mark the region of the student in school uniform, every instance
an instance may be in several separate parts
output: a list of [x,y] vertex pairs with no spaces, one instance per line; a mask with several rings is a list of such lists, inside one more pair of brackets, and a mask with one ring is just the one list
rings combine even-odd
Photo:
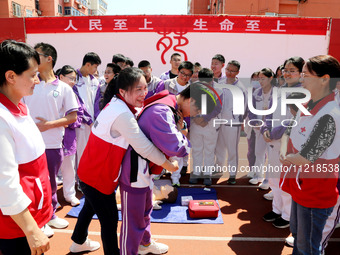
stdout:
[[[77,70],[77,82],[73,89],[82,104],[84,104],[86,110],[91,116],[92,121],[93,123],[100,111],[100,99],[101,99],[99,82],[93,75],[97,70],[98,67],[101,63],[101,59],[97,54],[93,52],[89,52],[84,56],[81,68]],[[87,143],[91,130],[91,126],[84,122],[81,125],[81,127],[76,129],[77,144],[76,163],[76,168],[78,167],[80,159]]]
[[[191,153],[193,161],[193,169],[192,174],[189,180],[189,183],[194,184],[198,183],[198,178],[203,177],[203,184],[209,186],[212,184],[211,176],[215,173],[211,171],[211,167],[215,166],[215,150],[218,136],[218,132],[219,126],[214,126],[214,119],[220,114],[221,108],[221,103],[215,94],[216,106],[212,112],[208,114],[197,116],[191,120],[190,136],[192,147]],[[214,88],[213,74],[212,69],[204,68],[199,71],[198,76],[201,82],[206,82],[209,87],[215,91],[207,89],[213,96],[215,92],[219,95],[223,93],[219,88]],[[194,85],[196,83],[192,83],[190,86]]]
[[139,62],[138,67],[140,69],[144,72],[146,80],[148,84],[148,93],[145,98],[146,99],[155,94],[159,86],[163,86],[164,81],[157,77],[152,74],[152,68],[150,62],[146,60],[143,60]]
[[75,122],[77,119],[77,114],[78,106],[76,98],[70,86],[58,79],[54,74],[53,68],[57,60],[57,51],[52,45],[45,43],[39,43],[34,46],[40,58],[40,63],[38,68],[40,83],[35,86],[33,95],[24,97],[24,101],[30,110],[31,115],[42,134],[46,147],[46,154],[50,176],[50,180],[52,189],[52,203],[54,212],[48,225],[57,228],[64,228],[68,226],[68,222],[64,219],[58,218],[55,214],[57,207],[57,190],[56,177],[63,160],[63,154],[62,143],[65,130],[65,126]]
[[[122,201],[122,222],[120,240],[120,249],[121,255],[154,254],[162,254],[168,252],[168,246],[154,241],[151,234],[150,215],[152,211],[152,196],[153,178],[152,173],[153,169],[149,169],[148,162],[140,157],[134,155],[129,147],[122,163],[122,172],[119,183]],[[202,94],[208,95],[207,106],[208,112],[211,108],[212,103],[204,85],[200,83],[194,83],[177,95],[169,95],[153,102],[142,111],[138,121],[140,127],[148,138],[162,151],[168,156],[183,157],[189,153],[189,142],[185,136],[187,131],[183,121],[183,117],[195,116],[200,113],[202,103],[201,98]],[[137,166],[132,164],[138,160]],[[180,117],[176,119],[177,111]]]
[[220,54],[217,54],[212,58],[211,63],[211,70],[213,71],[214,75],[214,81],[218,83],[222,83],[221,82],[225,77],[223,71],[223,69],[225,65],[225,60],[224,56]]
[[[192,63],[189,61],[184,61],[179,65],[178,70],[178,76],[172,79],[165,80],[163,84],[160,84],[156,89],[156,93],[157,93],[164,90],[168,90],[170,94],[177,95],[190,85],[189,81],[192,76],[194,67]],[[187,161],[188,161],[187,157],[179,160],[180,165],[180,169],[178,171],[174,172],[171,174],[172,184],[175,186],[180,186],[181,169],[182,167],[185,168],[187,167]],[[185,117],[184,119],[186,124],[188,125],[188,128],[190,128],[190,118]]]
[[[228,152],[228,168],[230,176],[227,182],[229,184],[236,184],[236,177],[238,166],[238,149],[239,141],[240,137],[241,127],[245,113],[241,115],[235,115],[233,112],[233,99],[232,95],[228,89],[224,88],[222,96],[223,100],[221,114],[221,119],[227,120],[228,123],[220,127],[215,151],[216,161],[216,166],[224,167]],[[226,74],[225,78],[220,79],[220,85],[226,84],[238,87],[242,91],[244,98],[244,102],[239,102],[244,104],[244,109],[248,108],[247,107],[247,92],[245,87],[242,83],[237,76],[240,70],[240,63],[235,60],[229,61],[225,70]],[[233,122],[231,125],[231,121]]]
[[164,81],[170,79],[172,79],[178,76],[179,70],[180,69],[178,69],[182,61],[182,58],[180,54],[178,53],[173,53],[171,56],[170,60],[171,68],[170,70],[165,72],[160,75],[160,79]]

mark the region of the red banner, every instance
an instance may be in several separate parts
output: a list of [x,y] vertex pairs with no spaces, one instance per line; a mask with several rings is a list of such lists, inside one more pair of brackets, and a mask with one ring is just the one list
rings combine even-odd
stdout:
[[136,16],[108,16],[54,17],[25,18],[26,28],[26,33],[36,34],[37,33],[86,33],[109,32],[154,32],[162,34],[167,34],[172,32],[181,34],[190,32],[239,33],[254,33],[277,34],[326,35],[329,25],[329,19],[325,18],[303,18],[281,17],[247,16],[216,16],[194,15],[140,15]]
[[2,18],[0,21],[1,28],[0,33],[0,42],[7,39],[11,39],[19,41],[25,42],[25,38],[24,23],[23,18]]

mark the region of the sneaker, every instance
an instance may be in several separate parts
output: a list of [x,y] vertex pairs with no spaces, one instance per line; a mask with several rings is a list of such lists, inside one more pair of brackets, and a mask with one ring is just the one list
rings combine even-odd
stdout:
[[58,210],[59,209],[61,208],[61,205],[58,201],[56,206]]
[[69,203],[70,203],[72,207],[78,206],[80,203],[79,199],[75,197],[74,197],[70,199],[64,199]]
[[236,184],[236,178],[235,177],[231,177],[227,180],[227,184],[234,185]]
[[273,226],[277,228],[285,228],[289,227],[290,224],[289,221],[284,220],[282,217],[280,217],[273,222]]
[[259,186],[260,189],[264,190],[268,190],[269,189],[269,185],[268,182],[262,182]]
[[211,178],[204,178],[203,183],[203,184],[207,186],[211,186],[212,185],[212,181]]
[[180,183],[178,180],[177,182],[173,182],[172,185],[174,187],[180,187]]
[[159,180],[166,172],[166,171],[164,168],[161,173],[158,175],[154,176],[153,180],[154,179],[155,180]]
[[138,252],[138,254],[142,254],[141,255],[150,253],[153,254],[162,254],[167,253],[169,248],[167,245],[160,243],[158,243],[153,240],[151,240],[151,242],[149,246],[139,245]]
[[270,201],[273,200],[274,195],[272,194],[274,193],[270,192],[263,195],[263,196],[265,199]]
[[340,226],[340,222],[336,224],[335,228],[339,228]]
[[256,185],[260,182],[262,182],[262,178],[259,178],[255,177],[249,180],[250,185],[251,184]]
[[69,222],[65,220],[58,217],[57,217],[54,219],[50,220],[47,224],[51,227],[53,227],[59,229],[66,228],[69,224]]
[[198,182],[198,178],[192,177],[189,178],[189,183],[192,184],[197,184]]
[[285,239],[285,242],[288,246],[293,247],[294,247],[294,237],[292,236],[288,237]]
[[41,229],[45,235],[49,238],[53,236],[54,235],[54,231],[50,228],[48,224],[45,224]]
[[85,242],[82,244],[78,244],[74,242],[73,242],[69,249],[71,253],[78,253],[88,251],[94,251],[100,248],[100,243],[95,241],[91,241],[91,240],[87,238]]
[[276,214],[276,213],[272,211],[268,213],[263,216],[263,220],[267,222],[273,222],[277,219],[282,217],[281,216],[280,214]]

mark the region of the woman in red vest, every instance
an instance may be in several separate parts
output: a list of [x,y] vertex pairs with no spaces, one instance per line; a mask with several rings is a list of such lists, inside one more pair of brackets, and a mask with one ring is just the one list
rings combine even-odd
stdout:
[[32,95],[35,84],[39,83],[37,75],[39,61],[39,55],[34,49],[24,43],[8,40],[0,43],[0,163],[0,250],[3,255],[19,254],[24,255],[32,254],[39,255],[49,250],[49,241],[45,234],[40,229],[49,221],[52,215],[51,190],[45,153],[45,146],[40,132],[29,114],[28,109],[21,101],[22,97]]
[[292,201],[290,221],[290,227],[294,240],[294,247],[293,254],[321,254],[322,249],[320,244],[324,227],[327,219],[332,212],[338,198],[338,193],[337,186],[339,167],[338,162],[340,138],[340,112],[338,104],[335,100],[335,95],[333,91],[340,76],[340,64],[334,57],[326,55],[309,58],[303,67],[301,75],[302,79],[302,86],[308,90],[311,95],[311,99],[305,107],[309,110],[310,115],[306,115],[299,111],[296,117],[296,126],[288,130],[290,134],[288,145],[287,153],[281,152],[280,161],[287,167],[281,184],[282,190],[292,195]]

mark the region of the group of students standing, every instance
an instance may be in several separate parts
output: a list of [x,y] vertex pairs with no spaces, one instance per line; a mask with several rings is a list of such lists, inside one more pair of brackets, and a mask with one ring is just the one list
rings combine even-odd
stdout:
[[[256,88],[248,91],[238,78],[241,64],[234,59],[225,64],[225,58],[220,53],[213,56],[210,69],[189,61],[181,61],[181,55],[175,52],[170,59],[171,69],[158,78],[153,75],[151,65],[147,60],[140,61],[137,68],[132,67],[134,63],[120,54],[113,55],[113,63],[108,63],[103,78],[96,79],[97,68],[101,63],[100,57],[91,51],[84,56],[82,66],[77,70],[70,66],[64,66],[54,73],[53,69],[57,60],[57,52],[51,44],[39,43],[33,48],[26,44],[8,40],[0,44],[0,142],[1,152],[0,191],[0,227],[5,230],[0,236],[0,250],[4,254],[41,254],[49,249],[49,242],[46,235],[54,235],[50,227],[65,228],[69,222],[54,215],[58,206],[56,177],[60,169],[63,177],[65,200],[75,206],[79,204],[75,191],[76,173],[78,185],[84,194],[85,202],[72,235],[71,252],[94,251],[100,247],[100,243],[87,239],[88,228],[94,214],[98,216],[101,226],[101,232],[104,254],[162,254],[168,251],[167,245],[155,242],[151,237],[150,224],[153,178],[161,173],[163,168],[172,172],[172,185],[180,186],[181,170],[186,172],[187,158],[191,148],[193,169],[189,182],[195,185],[201,177],[205,185],[211,185],[214,174],[211,167],[225,166],[227,160],[229,175],[228,184],[235,185],[238,166],[238,147],[242,125],[253,120],[252,126],[244,126],[248,141],[248,161],[255,171],[249,172],[250,183],[264,188],[268,186],[272,189],[273,210],[262,218],[280,228],[290,226],[294,242],[293,254],[321,254],[337,222],[337,214],[339,207],[338,190],[339,150],[335,147],[340,141],[340,123],[339,94],[336,90],[337,80],[340,76],[340,63],[332,56],[316,56],[305,61],[299,57],[293,57],[286,60],[280,70],[285,80],[278,79],[270,68],[264,68],[252,75],[252,83]],[[257,115],[250,111],[246,101],[248,92],[252,93],[252,108],[264,110],[270,109],[273,104],[273,87],[302,87],[310,92],[311,99],[306,106],[311,115],[306,115],[290,104],[286,116],[281,116],[280,105],[272,115]],[[235,86],[243,94],[244,102],[236,102],[243,105],[244,112],[237,115],[233,113],[233,92],[223,85]],[[118,215],[115,196],[116,185],[119,185],[122,199],[122,221],[119,250],[117,235]],[[282,173],[267,173],[265,180],[261,167],[267,163],[274,166],[283,165],[290,169]],[[296,125],[289,128],[282,127],[281,121],[272,122],[268,120],[294,118]],[[228,124],[214,125],[216,119],[228,120]],[[304,97],[293,93],[287,97],[296,100]],[[315,171],[321,167],[325,166],[326,171]],[[203,115],[202,108],[208,108]],[[202,94],[207,99],[202,102]],[[225,75],[221,72],[225,66]]]

